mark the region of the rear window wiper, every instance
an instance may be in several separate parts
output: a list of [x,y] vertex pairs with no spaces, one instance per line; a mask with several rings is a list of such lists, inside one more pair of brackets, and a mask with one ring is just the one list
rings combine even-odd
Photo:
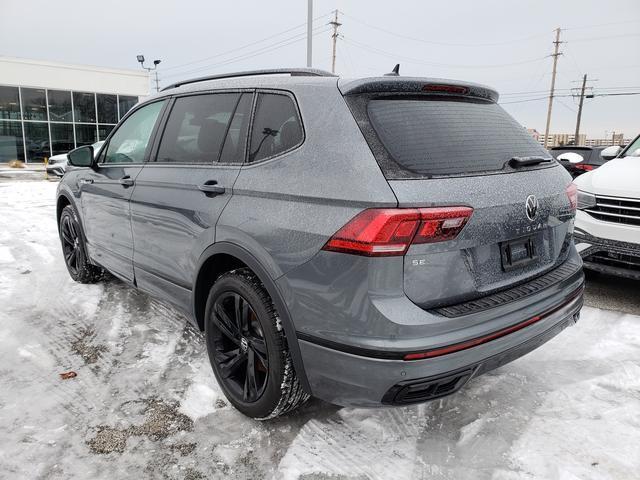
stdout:
[[516,168],[524,167],[544,163],[548,163],[553,161],[553,157],[531,156],[525,157],[513,157],[507,162],[511,167]]

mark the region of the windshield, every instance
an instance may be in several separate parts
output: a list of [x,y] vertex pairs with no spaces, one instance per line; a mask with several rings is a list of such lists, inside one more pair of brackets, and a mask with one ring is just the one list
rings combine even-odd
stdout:
[[640,136],[638,136],[626,150],[623,156],[621,157],[640,157]]
[[371,99],[367,108],[369,119],[377,135],[391,157],[402,167],[420,175],[450,175],[501,170],[512,157],[549,157],[549,155],[532,136],[497,104],[481,101],[421,97],[408,99],[395,97],[387,99]]

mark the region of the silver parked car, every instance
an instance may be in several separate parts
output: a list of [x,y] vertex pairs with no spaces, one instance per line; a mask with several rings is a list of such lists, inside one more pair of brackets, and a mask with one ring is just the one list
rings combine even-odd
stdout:
[[[68,161],[68,153],[65,153],[52,156],[49,158],[46,170],[48,174],[52,174],[57,176],[62,177],[65,173]],[[104,141],[100,141],[91,145],[96,155],[98,154],[100,149],[104,143]]]
[[349,80],[318,70],[294,69],[228,74],[180,82],[135,106],[111,133],[97,156],[89,145],[70,152],[70,169],[58,186],[57,214],[62,248],[70,275],[79,282],[97,282],[104,268],[139,289],[172,303],[205,333],[210,362],[223,391],[236,409],[255,418],[270,418],[294,409],[312,395],[339,405],[373,406],[421,403],[457,392],[467,381],[533,350],[579,319],[583,287],[582,262],[574,247],[572,235],[577,199],[570,175],[497,104],[498,94],[490,88],[466,82],[387,76]]

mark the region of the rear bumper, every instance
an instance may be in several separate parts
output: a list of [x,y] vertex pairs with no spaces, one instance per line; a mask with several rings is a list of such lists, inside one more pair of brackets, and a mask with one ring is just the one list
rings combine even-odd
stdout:
[[[526,327],[474,347],[427,359],[406,361],[371,357],[334,348],[303,339],[299,341],[306,372],[313,395],[332,403],[346,406],[375,407],[383,404],[400,405],[427,401],[454,393],[470,379],[507,363],[531,351],[552,338],[577,320],[582,304],[583,281],[581,276],[578,287],[570,290],[554,302],[552,309],[538,321]],[[521,323],[523,318],[514,316],[513,325]]]

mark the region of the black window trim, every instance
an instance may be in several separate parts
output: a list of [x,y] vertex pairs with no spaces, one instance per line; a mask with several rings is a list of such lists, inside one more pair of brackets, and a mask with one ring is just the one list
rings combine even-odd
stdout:
[[142,166],[148,163],[151,152],[154,146],[159,126],[161,125],[164,120],[170,100],[169,96],[165,96],[146,102],[137,104],[135,107],[131,108],[112,130],[106,138],[101,149],[100,158],[104,158],[110,143],[112,137],[130,116],[142,108],[158,102],[165,102],[159,114],[154,127],[151,133],[150,140],[145,151],[145,154],[142,162],[132,163],[108,163],[100,162],[96,164],[100,168],[106,168],[115,167],[122,168],[122,166]]
[[[252,88],[229,88],[227,89],[210,89],[194,92],[189,92],[163,97],[169,100],[161,118],[154,139],[151,152],[145,160],[145,167],[153,167],[151,166],[180,168],[184,167],[195,168],[208,168],[212,167],[217,168],[222,167],[227,168],[232,167],[239,168],[246,164],[248,145],[245,145],[245,154],[242,162],[225,162],[213,161],[208,163],[196,162],[158,162],[156,161],[159,148],[166,126],[168,119],[177,98],[204,95],[234,93],[240,94],[236,102],[232,116],[234,115],[243,93],[247,93],[252,95],[251,113],[249,131],[251,127],[256,98],[256,89]],[[221,149],[221,154],[226,138],[226,131]],[[250,138],[248,133],[245,143]],[[227,131],[229,127],[230,123],[227,127]]]
[[[254,102],[252,107],[251,122],[247,137],[247,142],[248,142],[245,154],[245,160],[242,166],[243,169],[252,168],[263,164],[270,161],[278,159],[302,147],[306,140],[306,131],[302,117],[301,111],[295,95],[291,91],[287,90],[268,88],[257,88],[254,97]],[[302,132],[302,137],[299,143],[289,149],[253,162],[248,162],[248,157],[250,153],[250,147],[257,105],[257,99],[260,93],[283,95],[289,97],[293,102]]]

